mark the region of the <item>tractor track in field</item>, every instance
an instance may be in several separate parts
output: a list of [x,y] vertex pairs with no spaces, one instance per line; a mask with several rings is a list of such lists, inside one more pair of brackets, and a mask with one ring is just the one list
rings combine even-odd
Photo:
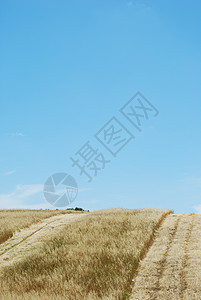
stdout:
[[21,231],[17,232],[9,239],[5,242],[0,245],[0,271],[2,267],[10,265],[16,262],[26,255],[27,255],[35,248],[36,248],[44,242],[44,238],[48,237],[49,233],[54,234],[58,232],[68,224],[87,216],[85,213],[81,214],[71,214],[63,214],[50,217],[46,218],[39,222],[21,230]]
[[130,300],[180,300],[196,300],[201,299],[201,225],[201,215],[187,214],[169,214],[166,218],[158,230],[153,243],[144,259],[140,263],[136,277],[134,279],[134,284]]

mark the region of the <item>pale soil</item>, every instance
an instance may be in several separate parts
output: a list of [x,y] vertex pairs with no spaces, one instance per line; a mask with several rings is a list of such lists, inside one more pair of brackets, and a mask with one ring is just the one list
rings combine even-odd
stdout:
[[2,244],[0,244],[0,272],[2,267],[10,265],[18,261],[23,258],[40,245],[44,242],[44,238],[49,236],[50,234],[52,235],[56,234],[62,230],[66,225],[86,216],[88,214],[82,213],[84,214],[70,214],[66,214],[58,215],[51,217],[47,219],[43,219],[42,221],[32,225],[31,226],[20,231],[14,234],[14,236]]
[[188,300],[196,300],[201,299],[201,215],[187,214],[189,215],[176,214],[172,214],[167,216],[157,233],[153,243],[145,258],[140,263],[137,275],[134,279],[134,285],[132,295],[129,300],[152,300],[156,299],[175,300],[183,299]]

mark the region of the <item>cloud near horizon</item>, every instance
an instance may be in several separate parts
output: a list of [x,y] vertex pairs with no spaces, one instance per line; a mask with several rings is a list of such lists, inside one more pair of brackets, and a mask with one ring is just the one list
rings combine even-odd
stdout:
[[43,189],[43,184],[34,184],[26,185],[18,184],[13,192],[6,194],[0,194],[0,208],[11,208],[24,206],[23,201],[23,200],[28,198],[32,196],[40,193]]
[[[40,197],[40,193],[42,193],[44,185],[42,184],[30,184],[28,185],[18,184],[15,188],[13,192],[5,194],[0,194],[0,209],[18,208],[37,209],[44,208],[52,209],[56,209],[44,199],[44,202],[42,202],[38,203],[38,199],[35,204],[33,204],[33,200],[32,198],[32,203],[29,204],[27,200],[33,196],[38,194]],[[90,190],[89,188],[81,188],[80,187],[79,192],[84,192]],[[66,191],[65,190],[57,190],[57,193],[61,193]]]

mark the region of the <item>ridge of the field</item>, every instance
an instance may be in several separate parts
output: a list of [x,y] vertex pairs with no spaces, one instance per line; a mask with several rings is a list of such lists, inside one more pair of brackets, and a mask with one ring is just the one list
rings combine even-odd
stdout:
[[152,245],[147,253],[146,257],[141,261],[136,276],[133,280],[133,291],[130,300],[163,300],[196,300],[201,299],[201,219],[201,215],[193,214],[170,214],[165,219],[158,231]]

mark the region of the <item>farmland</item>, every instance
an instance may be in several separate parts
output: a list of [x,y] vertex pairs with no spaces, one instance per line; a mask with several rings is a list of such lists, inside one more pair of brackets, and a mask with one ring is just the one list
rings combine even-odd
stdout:
[[[33,247],[32,242],[27,240],[26,247],[20,249],[19,258],[17,260],[17,245],[15,251],[15,256],[9,264],[9,255],[7,264],[2,264],[0,275],[0,287],[4,299],[106,299],[125,299],[130,295],[132,279],[136,272],[140,260],[146,253],[153,240],[156,231],[159,225],[167,214],[171,213],[171,210],[161,209],[111,209],[107,210],[101,210],[86,214],[81,218],[60,227],[53,228],[48,235],[43,236],[42,241],[37,247]],[[26,252],[27,248],[31,250]]]

